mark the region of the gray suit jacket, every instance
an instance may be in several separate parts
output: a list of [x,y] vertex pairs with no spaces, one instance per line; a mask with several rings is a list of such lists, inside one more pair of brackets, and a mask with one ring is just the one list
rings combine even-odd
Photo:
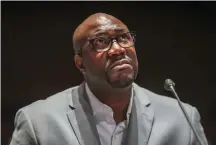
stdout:
[[[16,115],[15,120],[15,128],[10,145],[100,145],[99,136],[96,128],[95,119],[92,114],[92,110],[85,92],[84,83],[79,86],[74,87],[54,95],[44,100],[40,100],[19,110]],[[128,136],[125,144],[130,145],[199,145],[183,114],[180,109],[176,100],[168,97],[158,95],[138,86],[133,82],[134,94],[134,98],[128,131]],[[187,111],[193,124],[205,145],[207,145],[206,137],[205,137],[203,129],[200,123],[200,117],[197,109],[187,104],[183,104]]]

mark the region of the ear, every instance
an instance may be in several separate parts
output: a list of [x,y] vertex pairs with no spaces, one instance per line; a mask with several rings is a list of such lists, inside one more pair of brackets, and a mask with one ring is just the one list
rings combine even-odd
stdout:
[[80,71],[84,76],[85,70],[85,68],[83,64],[83,58],[80,56],[79,55],[75,55],[74,58],[75,64],[76,66]]

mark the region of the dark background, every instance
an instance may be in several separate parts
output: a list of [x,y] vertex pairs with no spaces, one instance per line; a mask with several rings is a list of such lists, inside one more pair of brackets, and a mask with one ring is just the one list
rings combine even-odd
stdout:
[[163,89],[163,83],[166,78],[172,78],[176,84],[177,91],[182,101],[186,102],[198,108],[202,118],[202,122],[207,138],[212,144],[216,144],[216,107],[215,103],[216,77],[216,60],[214,50],[216,47],[216,2],[1,2],[1,15],[2,22],[1,27],[2,83],[2,109],[1,107],[2,144],[7,144],[12,134],[14,117],[18,109],[39,99],[44,99],[51,95],[70,87],[80,84],[83,79],[82,76],[75,67],[73,59],[74,52],[73,51],[71,38],[73,30],[88,16],[96,12],[105,12],[113,15],[117,17],[127,24],[130,30],[135,30],[137,33],[136,47],[139,61],[139,75],[136,82],[140,85],[159,94],[173,96]]

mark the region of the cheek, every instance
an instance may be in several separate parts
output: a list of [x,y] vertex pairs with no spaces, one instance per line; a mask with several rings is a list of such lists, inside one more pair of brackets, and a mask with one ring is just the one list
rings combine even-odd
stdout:
[[91,71],[104,71],[106,61],[105,58],[106,58],[104,54],[105,53],[97,53],[93,52],[89,54],[88,59],[86,59],[86,61],[87,67],[91,69]]
[[137,63],[137,57],[136,53],[135,48],[130,48],[129,50],[128,48],[128,53],[130,58],[132,59],[134,63]]
[[135,58],[136,56],[136,52],[134,47],[133,47],[129,49],[131,56],[132,54]]
[[132,60],[133,66],[136,72],[137,70],[138,72],[138,61],[136,53],[134,46],[133,48],[128,49],[128,54],[129,56]]
[[93,58],[98,59],[96,60],[103,59],[105,57],[105,53],[101,52],[99,53],[95,53],[93,56]]
[[101,52],[102,53],[94,53],[96,54],[92,56],[92,59],[95,65],[96,63],[98,67],[103,68],[104,68],[104,66],[106,62],[106,58],[105,53]]

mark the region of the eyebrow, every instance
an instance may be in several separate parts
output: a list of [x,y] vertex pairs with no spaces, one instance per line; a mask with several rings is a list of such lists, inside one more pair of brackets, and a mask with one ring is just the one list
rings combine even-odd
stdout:
[[[95,32],[92,36],[89,37],[92,38],[102,35],[107,35],[108,33],[108,31],[106,30],[100,30],[99,28],[99,30]],[[126,29],[121,27],[117,27],[114,29],[112,30],[115,31],[117,33],[126,32]]]

